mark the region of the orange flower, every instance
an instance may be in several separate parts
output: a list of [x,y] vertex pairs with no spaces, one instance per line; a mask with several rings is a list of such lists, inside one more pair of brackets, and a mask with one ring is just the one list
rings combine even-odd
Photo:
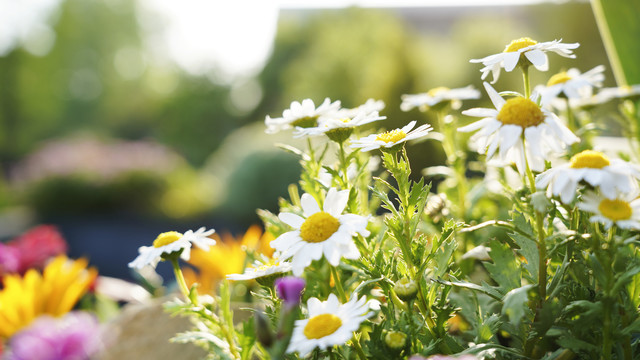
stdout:
[[202,294],[208,294],[214,292],[216,286],[219,281],[225,279],[227,274],[233,274],[242,273],[247,265],[251,263],[251,259],[247,255],[261,254],[270,258],[273,254],[274,250],[269,244],[274,238],[268,233],[263,233],[261,229],[258,225],[252,225],[246,232],[241,239],[237,239],[227,232],[221,236],[215,233],[212,237],[217,240],[217,244],[206,251],[196,248],[193,249],[188,263],[197,269],[197,272],[190,268],[182,268],[188,287],[195,283],[199,284],[198,291]]

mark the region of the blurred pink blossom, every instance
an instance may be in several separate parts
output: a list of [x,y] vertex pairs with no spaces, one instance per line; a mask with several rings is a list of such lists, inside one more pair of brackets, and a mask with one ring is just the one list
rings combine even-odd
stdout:
[[39,317],[28,327],[11,337],[4,359],[9,360],[88,360],[100,350],[102,345],[99,324],[94,316],[85,312],[71,312],[60,318],[54,318],[48,315]]

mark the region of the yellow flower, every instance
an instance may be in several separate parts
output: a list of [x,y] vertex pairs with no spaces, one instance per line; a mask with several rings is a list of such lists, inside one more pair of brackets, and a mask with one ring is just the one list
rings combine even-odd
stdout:
[[45,268],[42,274],[34,269],[28,270],[23,277],[19,275],[8,275],[3,278],[4,287],[0,292],[0,338],[8,338],[21,329],[27,326],[37,317],[44,314],[55,316],[61,316],[69,312],[94,281],[98,272],[93,268],[87,269],[88,262],[85,258],[71,261],[64,255],[60,255],[52,260]]
[[214,292],[216,284],[230,274],[238,274],[243,272],[246,266],[252,263],[251,259],[247,259],[247,255],[251,253],[262,254],[270,258],[273,254],[274,250],[269,244],[273,238],[270,234],[262,232],[260,226],[254,225],[248,229],[241,239],[237,239],[228,233],[221,236],[217,234],[213,236],[217,241],[217,245],[212,247],[207,251],[200,249],[194,249],[188,262],[197,269],[197,272],[189,268],[183,268],[183,272],[187,283],[190,287],[194,282],[199,284],[198,291],[202,294],[206,294]]

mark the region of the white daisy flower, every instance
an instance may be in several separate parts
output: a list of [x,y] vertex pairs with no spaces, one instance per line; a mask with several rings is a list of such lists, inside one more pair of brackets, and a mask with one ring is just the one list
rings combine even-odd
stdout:
[[584,181],[594,187],[598,187],[603,195],[609,199],[615,199],[618,193],[626,193],[638,191],[637,179],[640,179],[640,167],[619,159],[610,159],[603,153],[591,150],[586,150],[573,156],[569,163],[554,167],[536,176],[536,188],[541,189],[547,188],[547,197],[559,196],[563,203],[567,204],[574,200],[579,182]]
[[422,125],[415,129],[413,129],[416,123],[415,119],[402,128],[390,131],[380,134],[373,134],[363,138],[351,141],[351,148],[361,148],[363,152],[381,148],[385,148],[387,149],[403,143],[407,141],[424,137],[432,130],[431,126],[427,124]]
[[291,103],[290,108],[283,111],[283,116],[279,118],[272,118],[266,115],[265,123],[267,127],[266,133],[277,133],[277,132],[295,127],[308,127],[317,126],[317,122],[319,117],[339,110],[340,106],[340,101],[331,102],[329,98],[326,98],[322,104],[316,108],[314,102],[310,99],[305,99],[301,103],[294,101]]
[[207,237],[215,232],[213,229],[206,231],[203,226],[195,232],[189,230],[184,235],[178,232],[173,231],[162,233],[155,239],[152,246],[143,246],[139,248],[139,256],[127,265],[132,268],[141,269],[148,265],[155,267],[162,258],[163,255],[181,251],[180,258],[186,261],[190,258],[190,251],[192,242],[204,250],[208,250],[209,246],[215,245],[216,241]]
[[[515,163],[520,174],[525,174],[525,157],[533,171],[543,171],[545,162],[551,153],[563,151],[567,146],[580,140],[564,125],[556,115],[541,108],[535,103],[536,93],[529,99],[522,97],[516,97],[506,100],[501,97],[492,86],[485,82],[484,85],[495,109],[481,108],[476,108],[463,111],[465,115],[484,118],[480,120],[458,129],[461,132],[470,132],[480,130],[469,139],[477,144],[479,153],[486,153],[488,159],[492,160],[498,149],[497,160],[503,163]],[[525,150],[523,138],[527,145]]]
[[505,71],[510,72],[517,66],[519,62],[524,61],[534,65],[540,71],[548,71],[548,58],[545,52],[554,52],[564,57],[575,58],[571,50],[575,49],[580,46],[578,43],[568,44],[561,43],[561,40],[556,40],[549,42],[544,42],[540,43],[527,37],[523,37],[512,41],[505,49],[502,53],[491,55],[481,59],[474,59],[469,61],[473,63],[482,63],[485,67],[481,69],[483,81],[488,75],[490,71],[493,75],[493,84],[498,80],[502,67]]
[[636,84],[636,85],[615,87],[609,88],[604,88],[599,91],[595,96],[598,103],[604,103],[616,98],[627,98],[640,96],[640,84]]
[[637,192],[628,193],[614,199],[609,199],[593,192],[583,195],[582,202],[576,204],[578,208],[584,211],[590,212],[595,214],[588,219],[592,222],[603,223],[607,231],[613,224],[620,228],[640,230],[640,199],[637,199]]
[[181,240],[186,240],[196,245],[203,250],[208,251],[210,246],[215,245],[215,240],[208,237],[215,233],[215,229],[211,229],[207,231],[205,227],[201,227],[196,231],[189,230],[184,233]]
[[378,111],[366,112],[363,111],[356,114],[352,117],[343,117],[343,113],[340,112],[334,113],[334,116],[328,117],[320,117],[318,120],[318,125],[314,127],[309,127],[305,128],[301,127],[296,127],[294,134],[294,138],[299,138],[309,136],[316,136],[326,134],[331,137],[331,132],[345,130],[349,131],[343,141],[351,135],[353,128],[376,121],[386,119],[386,116],[380,116]]
[[354,295],[346,304],[341,304],[334,294],[330,294],[327,300],[323,302],[316,298],[310,298],[307,303],[308,319],[296,320],[287,353],[299,352],[301,358],[312,352],[315,348],[326,349],[338,345],[344,344],[353,337],[353,332],[358,330],[362,322],[369,318],[373,313],[369,311],[371,305],[364,296],[358,299]]
[[255,261],[252,266],[248,267],[243,274],[231,274],[227,275],[227,279],[232,280],[238,281],[243,280],[249,280],[261,278],[277,274],[283,274],[291,271],[291,264],[288,262],[283,262],[276,258],[268,262],[269,263],[264,263],[259,261]]
[[593,96],[593,87],[601,87],[604,80],[604,73],[605,67],[601,65],[581,74],[578,69],[574,68],[559,73],[552,76],[548,81],[547,86],[540,86],[536,87],[536,91],[541,95],[541,103],[544,105],[552,104],[550,103],[561,94],[570,99],[587,99]]
[[451,102],[454,109],[458,109],[461,104],[461,100],[474,99],[480,98],[481,93],[471,85],[463,88],[450,89],[445,87],[438,87],[430,90],[426,93],[414,94],[406,94],[402,95],[402,102],[400,106],[402,111],[409,111],[417,106],[422,111],[423,111],[442,102]]
[[291,213],[283,212],[278,215],[281,220],[295,229],[281,235],[269,244],[281,253],[280,259],[286,260],[291,258],[292,271],[295,276],[300,276],[305,268],[310,265],[313,260],[319,260],[323,255],[331,265],[337,266],[341,258],[354,259],[359,258],[360,254],[352,239],[354,235],[359,234],[366,237],[371,233],[366,229],[368,222],[368,217],[351,214],[341,215],[348,202],[349,190],[338,191],[332,187],[327,193],[322,211],[316,201],[311,195],[306,193],[301,196],[301,204],[304,217]]
[[370,114],[368,113],[379,112],[383,110],[385,106],[385,104],[382,100],[368,99],[365,103],[355,108],[350,108],[352,109],[346,108],[340,109],[338,113],[340,118],[353,118],[357,115],[361,113]]

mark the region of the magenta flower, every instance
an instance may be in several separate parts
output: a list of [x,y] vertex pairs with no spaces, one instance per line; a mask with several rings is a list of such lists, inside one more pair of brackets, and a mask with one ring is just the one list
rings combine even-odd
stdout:
[[49,225],[40,225],[31,229],[22,235],[11,241],[6,244],[19,252],[19,264],[17,272],[22,274],[31,268],[42,269],[48,260],[57,255],[66,253],[67,249],[67,243],[55,226]]
[[37,319],[28,327],[13,336],[10,340],[5,359],[10,360],[87,360],[97,353],[101,345],[99,324],[96,318],[87,312],[72,312],[59,319],[48,316],[42,316]]
[[302,290],[304,289],[305,285],[305,280],[297,277],[290,276],[286,277],[280,278],[275,281],[275,286],[278,296],[283,299],[287,306],[297,306],[300,302]]

